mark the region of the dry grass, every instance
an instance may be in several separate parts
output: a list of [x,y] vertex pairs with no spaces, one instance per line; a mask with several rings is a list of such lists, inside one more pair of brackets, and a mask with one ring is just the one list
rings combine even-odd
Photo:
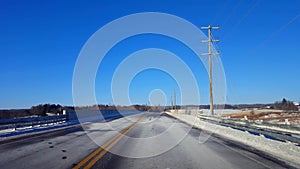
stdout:
[[290,123],[294,123],[298,124],[300,120],[300,112],[296,111],[292,111],[290,112],[286,111],[268,110],[252,110],[250,111],[244,111],[240,113],[225,114],[221,115],[224,117],[228,117],[232,118],[241,119],[245,117],[246,115],[249,120],[256,120],[271,121],[284,122],[286,118],[287,119],[288,119]]

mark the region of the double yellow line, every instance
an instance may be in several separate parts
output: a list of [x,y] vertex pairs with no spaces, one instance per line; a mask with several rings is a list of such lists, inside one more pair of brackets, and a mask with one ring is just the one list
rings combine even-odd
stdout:
[[74,167],[72,168],[75,169],[81,169],[81,168],[85,169],[89,169],[100,159],[117,143],[118,143],[119,140],[127,133],[141,120],[143,116],[141,116],[138,120],[124,129],[103,145],[89,155],[83,160]]

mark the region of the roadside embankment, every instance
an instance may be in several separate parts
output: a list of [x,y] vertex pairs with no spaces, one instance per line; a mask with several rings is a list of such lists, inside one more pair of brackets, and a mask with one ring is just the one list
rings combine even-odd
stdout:
[[[228,127],[223,126],[215,124],[201,120],[197,117],[196,112],[189,110],[189,112],[182,110],[176,111],[166,111],[165,113],[179,120],[209,133],[218,135],[227,139],[244,144],[245,145],[250,146],[256,149],[266,153],[282,161],[284,161],[291,165],[296,167],[300,167],[300,146],[294,144],[290,142],[284,142],[265,138],[264,136],[260,135],[254,135],[248,132],[242,131]],[[204,143],[209,136],[209,135],[200,135],[199,140]]]

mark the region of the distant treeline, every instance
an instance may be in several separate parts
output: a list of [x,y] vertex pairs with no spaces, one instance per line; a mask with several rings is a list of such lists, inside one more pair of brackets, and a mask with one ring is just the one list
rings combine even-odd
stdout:
[[276,101],[275,103],[271,104],[245,104],[233,105],[232,107],[235,109],[243,109],[256,108],[261,109],[265,108],[272,109],[280,110],[293,111],[298,111],[298,107],[291,101],[289,101],[284,98],[283,99],[282,101]]
[[106,105],[98,104],[100,105],[86,106],[76,107],[77,110],[135,110],[146,111],[151,109],[151,107],[146,105],[138,105],[124,106]]
[[[0,110],[0,119],[4,119],[20,117],[45,116],[49,113],[56,114],[62,114],[62,110],[72,110],[76,109],[72,106],[64,106],[57,104],[38,104],[40,105],[33,106],[29,109],[20,109],[4,110]],[[173,109],[175,108],[175,106],[156,106],[140,105],[122,106],[106,105],[98,104],[100,105],[86,106],[76,107],[77,110],[130,110],[147,111],[160,112],[164,110]],[[284,98],[281,102],[278,101],[272,104],[248,104],[228,105],[230,104],[222,105],[215,105],[214,108],[217,109],[238,109],[261,108],[265,108],[296,111],[298,110],[298,107],[293,104],[293,102],[289,101]],[[188,105],[182,106],[176,105],[176,110],[177,109],[195,108],[204,109],[208,109],[211,107],[208,105]]]
[[[42,104],[34,106],[33,106],[29,109],[18,109],[4,110],[0,110],[0,119],[5,119],[21,117],[45,116],[49,115],[48,114],[48,113],[55,114],[60,114],[64,113],[61,111],[66,110],[66,111],[70,110],[74,110],[74,106],[62,106],[58,104]],[[144,105],[121,106],[102,105],[95,105],[91,106],[88,106],[76,107],[77,110],[83,109],[84,110],[133,110],[146,111],[150,110],[155,111],[161,111],[163,110],[159,107],[152,107]]]
[[283,99],[281,102],[275,102],[272,106],[273,109],[286,110],[297,111],[298,109],[299,108],[295,105],[294,104],[292,101],[289,101],[284,98]]
[[4,119],[20,117],[25,117],[42,116],[47,116],[47,113],[60,114],[62,114],[62,110],[68,110],[73,109],[73,107],[63,106],[62,106],[58,104],[39,104],[41,105],[33,106],[29,109],[18,109],[4,110],[0,110],[0,119]]
[[30,111],[29,109],[13,109],[11,110],[0,110],[0,119],[7,119],[11,118],[20,117],[32,116],[35,115],[31,112]]

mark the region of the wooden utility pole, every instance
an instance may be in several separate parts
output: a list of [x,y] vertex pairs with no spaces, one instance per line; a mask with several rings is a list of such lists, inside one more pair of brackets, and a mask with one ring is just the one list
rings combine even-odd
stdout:
[[208,40],[201,41],[204,42],[208,43],[208,53],[202,54],[203,55],[208,55],[209,57],[209,78],[210,94],[210,111],[211,115],[214,115],[213,100],[213,95],[212,78],[212,60],[213,50],[212,43],[215,42],[219,42],[219,40],[214,40],[212,39],[212,35],[211,30],[214,29],[219,29],[219,27],[215,27],[210,25],[206,27],[201,27],[201,29],[207,29],[208,31]]
[[173,99],[171,95],[171,109],[174,109],[173,103]]
[[174,88],[174,110],[176,110],[176,90]]

